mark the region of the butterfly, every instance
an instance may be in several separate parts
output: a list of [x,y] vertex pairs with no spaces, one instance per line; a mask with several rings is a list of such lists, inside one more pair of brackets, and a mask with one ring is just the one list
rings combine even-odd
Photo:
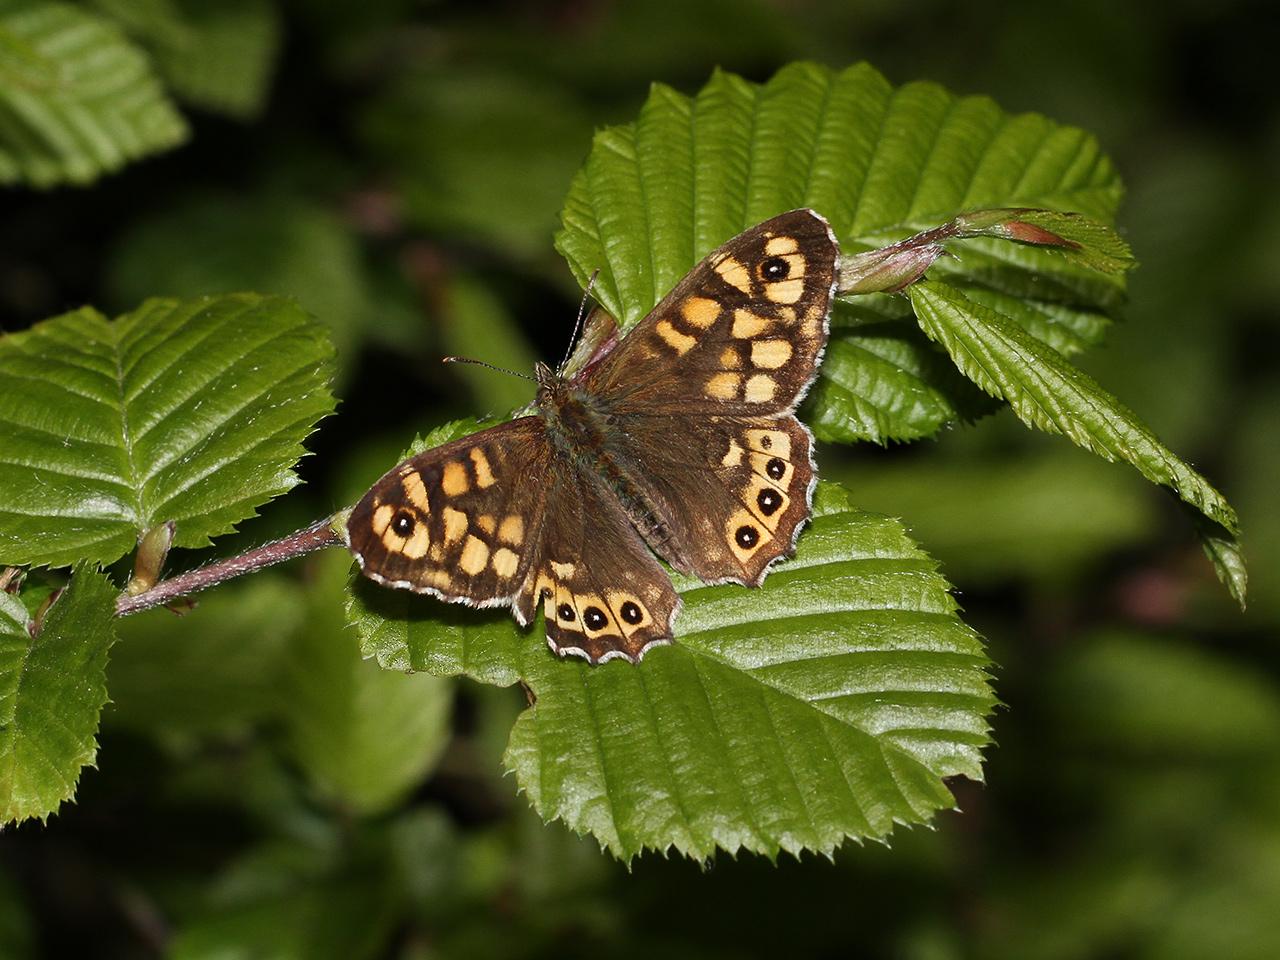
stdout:
[[478,607],[510,606],[519,625],[527,625],[542,605],[547,641],[553,651],[600,663],[617,657],[636,662],[654,645],[671,642],[681,600],[655,554],[679,571],[707,582],[760,586],[772,562],[791,554],[799,531],[810,515],[815,476],[812,435],[793,413],[813,380],[828,336],[828,318],[837,278],[839,246],[824,217],[800,208],[755,225],[708,254],[625,336],[604,310],[594,310],[573,353],[559,371],[536,364],[537,395],[528,414],[413,456],[380,478],[348,515],[348,542],[363,573],[376,582]]

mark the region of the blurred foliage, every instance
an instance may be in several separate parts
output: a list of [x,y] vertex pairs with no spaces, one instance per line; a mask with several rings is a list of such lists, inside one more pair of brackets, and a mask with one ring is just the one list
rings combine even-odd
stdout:
[[[799,56],[839,67],[866,58],[898,84],[921,77],[1094,131],[1131,188],[1118,218],[1143,266],[1133,275],[1126,317],[1080,363],[1219,485],[1240,511],[1255,589],[1243,618],[1219,589],[1169,497],[1001,415],[920,445],[818,451],[823,474],[843,481],[861,507],[902,516],[960,589],[967,619],[992,641],[999,711],[983,789],[957,782],[960,810],[931,831],[898,831],[891,849],[850,846],[828,860],[721,859],[707,867],[643,856],[628,871],[561,827],[544,827],[497,774],[521,692],[458,684],[443,745],[427,743],[440,696],[423,696],[418,754],[374,772],[307,751],[305,723],[281,710],[279,651],[325,633],[333,581],[316,562],[203,599],[161,676],[139,674],[174,637],[129,621],[114,649],[100,768],[85,770],[76,806],[0,835],[0,956],[597,956],[603,953],[714,957],[774,953],[908,958],[1275,957],[1280,951],[1274,893],[1280,886],[1280,656],[1280,526],[1275,501],[1280,227],[1280,111],[1268,76],[1270,5],[1259,3],[1125,5],[1089,0],[982,11],[936,1],[484,4],[311,0],[235,4],[242,40],[182,81],[173,57],[220,4],[105,1],[57,8],[97,19],[141,77],[165,145],[190,132],[188,147],[129,167],[88,189],[0,194],[0,326],[11,331],[87,302],[132,308],[138,295],[254,290],[296,296],[347,338],[343,415],[314,437],[301,488],[246,529],[257,538],[336,508],[389,464],[415,430],[522,399],[435,360],[452,347],[442,303],[469,317],[466,350],[493,361],[496,345],[553,361],[561,355],[578,296],[549,239],[590,128],[631,118],[655,79],[692,94],[718,65],[758,80]],[[71,168],[47,144],[15,156],[2,141],[0,179],[44,183],[88,180],[152,149],[103,142],[93,165]],[[0,1],[0,125],[12,118],[13,78],[39,78],[5,29],[14,10],[43,5]],[[319,691],[359,697],[358,669],[335,640]],[[388,704],[382,738],[394,743],[405,720]],[[179,18],[183,30],[141,26],[147,13]],[[354,726],[334,733],[354,745],[377,735]],[[47,114],[65,118],[73,84]]]

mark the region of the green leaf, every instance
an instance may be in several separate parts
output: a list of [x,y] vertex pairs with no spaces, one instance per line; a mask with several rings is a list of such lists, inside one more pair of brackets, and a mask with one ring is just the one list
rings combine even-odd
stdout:
[[[1239,532],[1235,511],[1206,479],[1166,448],[1136,415],[1084,373],[1069,364],[1059,354],[998,313],[972,301],[950,285],[939,281],[922,281],[906,289],[923,330],[946,349],[959,369],[988,394],[1006,400],[1023,423],[1047,432],[1060,434],[1106,460],[1130,462],[1147,480],[1167,486],[1234,538]],[[1228,582],[1244,586],[1234,577]]]
[[110,563],[132,549],[140,533],[168,519],[177,522],[175,546],[202,547],[299,481],[292,467],[304,452],[301,441],[334,405],[327,388],[333,351],[322,328],[291,301],[245,294],[185,301],[157,299],[112,322],[89,307],[43,322],[27,331],[0,338],[0,561],[15,564],[67,564],[81,558]]
[[695,858],[745,849],[773,856],[780,850],[830,852],[848,837],[885,838],[897,823],[922,823],[953,802],[942,778],[958,775],[981,779],[981,749],[988,739],[986,717],[993,705],[980,638],[960,621],[945,581],[896,521],[854,510],[841,490],[820,485],[813,522],[800,539],[796,559],[777,566],[759,590],[677,580],[684,603],[673,646],[655,649],[639,664],[590,665],[558,660],[547,652],[539,625],[521,634],[501,612],[468,610],[358,582],[348,612],[365,649],[384,662],[504,684],[523,679],[537,699],[513,729],[505,761],[544,819],[560,819],[625,860],[647,849],[672,849]]
[[289,638],[298,628],[304,611],[297,583],[266,574],[200,595],[196,608],[180,617],[165,609],[155,609],[119,620],[120,641],[113,649],[107,676],[113,702],[104,716],[104,722],[165,740],[178,736],[229,733],[265,718],[277,716],[281,707],[280,678],[286,659]]
[[[599,268],[593,293],[625,328],[635,322],[709,250],[752,224],[787,209],[808,205],[828,218],[847,253],[888,243],[948,220],[961,210],[989,207],[1052,207],[1110,222],[1122,192],[1118,176],[1092,136],[1033,114],[1009,116],[986,97],[955,97],[934,84],[914,83],[896,89],[866,64],[837,72],[811,64],[794,64],[760,86],[721,71],[692,99],[657,85],[634,123],[601,131],[567,198],[556,243],[581,283]],[[837,308],[830,350],[841,362],[824,364],[807,414],[824,438],[841,441],[915,439],[987,409],[943,366],[912,352],[909,369],[899,373],[883,360],[880,332],[859,330],[860,301],[851,308]],[[1035,335],[1070,350],[1095,343],[1122,299],[1123,279],[1098,274],[1051,251],[981,237],[956,244],[957,259],[940,261],[934,269],[992,297],[1024,303],[1014,317]],[[893,318],[904,315],[887,297],[877,301]]]
[[85,564],[79,564],[68,585],[38,624],[31,622],[20,599],[0,591],[0,822],[46,817],[74,795],[81,769],[95,759],[99,716],[107,697],[105,670],[108,651],[115,640],[113,617],[116,588],[106,577]]
[[0,183],[26,182],[42,188],[65,182],[84,184],[122,167],[126,162],[173,147],[187,139],[187,126],[165,95],[145,55],[125,39],[114,26],[70,4],[3,0],[0,4]]
[[375,663],[363,659],[356,636],[347,630],[343,615],[344,591],[351,560],[346,553],[330,552],[318,559],[322,573],[313,589],[310,613],[290,645],[284,681],[284,715],[294,758],[320,790],[358,812],[370,815],[391,808],[433,768],[447,742],[453,688],[447,681],[425,674],[410,675],[379,669]]
[[177,96],[194,105],[246,119],[256,116],[263,107],[269,87],[270,74],[280,42],[280,25],[277,11],[272,0],[218,0],[217,4],[198,0],[92,0],[96,8],[113,17],[151,51],[162,74]]
[[[513,321],[501,300],[494,295],[483,282],[472,276],[460,275],[452,277],[446,289],[439,321],[443,348],[450,354],[475,359],[525,375],[531,375],[536,357],[519,326]],[[525,380],[472,364],[454,365],[451,371],[469,384],[474,395],[488,406],[490,414],[502,414],[528,404],[533,396],[533,386]]]

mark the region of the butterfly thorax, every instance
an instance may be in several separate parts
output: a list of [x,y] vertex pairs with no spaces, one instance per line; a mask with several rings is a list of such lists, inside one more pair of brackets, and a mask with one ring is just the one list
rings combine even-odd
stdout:
[[576,465],[581,475],[599,477],[610,491],[615,494],[632,522],[652,545],[661,552],[669,537],[666,524],[660,520],[657,510],[631,478],[635,466],[622,461],[612,448],[611,440],[619,428],[604,399],[583,388],[574,379],[562,376],[539,362],[535,368],[539,386],[535,405],[546,426],[551,445],[560,456]]

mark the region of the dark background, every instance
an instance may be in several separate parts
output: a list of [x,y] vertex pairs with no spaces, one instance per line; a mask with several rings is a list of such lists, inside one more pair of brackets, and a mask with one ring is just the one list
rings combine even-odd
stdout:
[[[891,846],[849,844],[833,861],[721,857],[704,866],[650,855],[624,869],[557,825],[542,827],[501,773],[500,752],[520,695],[460,683],[444,758],[406,798],[368,815],[317,791],[271,706],[274,678],[255,674],[255,708],[228,694],[218,721],[189,729],[182,704],[137,678],[173,647],[125,634],[115,658],[97,770],[86,770],[75,805],[0,835],[0,956],[571,956],[580,955],[1096,958],[1280,957],[1280,519],[1274,502],[1280,465],[1277,311],[1280,294],[1280,144],[1270,3],[1082,3],[985,5],[917,2],[414,3],[285,1],[269,96],[258,115],[238,119],[193,109],[191,142],[84,189],[0,192],[0,329],[11,331],[85,303],[122,313],[147,296],[246,289],[293,294],[333,328],[341,359],[339,412],[308,442],[307,483],[217,551],[284,531],[351,501],[414,435],[450,417],[505,410],[528,397],[525,382],[435,362],[446,351],[519,367],[561,355],[578,294],[551,245],[559,204],[597,126],[631,120],[654,80],[694,93],[716,64],[760,81],[794,58],[842,66],[865,58],[896,83],[924,78],[1096,132],[1130,190],[1118,221],[1140,261],[1124,323],[1081,364],[1143,416],[1173,449],[1218,483],[1243,516],[1251,605],[1242,615],[1215,580],[1181,511],[1129,469],[1103,464],[1058,439],[1029,434],[1007,413],[908,447],[827,452],[821,463],[864,507],[901,516],[957,587],[969,621],[989,639],[1000,699],[985,785],[954,783],[959,808],[930,830],[898,831]],[[268,610],[242,643],[266,643],[297,616]],[[312,563],[290,572],[315,595],[341,582]]]

